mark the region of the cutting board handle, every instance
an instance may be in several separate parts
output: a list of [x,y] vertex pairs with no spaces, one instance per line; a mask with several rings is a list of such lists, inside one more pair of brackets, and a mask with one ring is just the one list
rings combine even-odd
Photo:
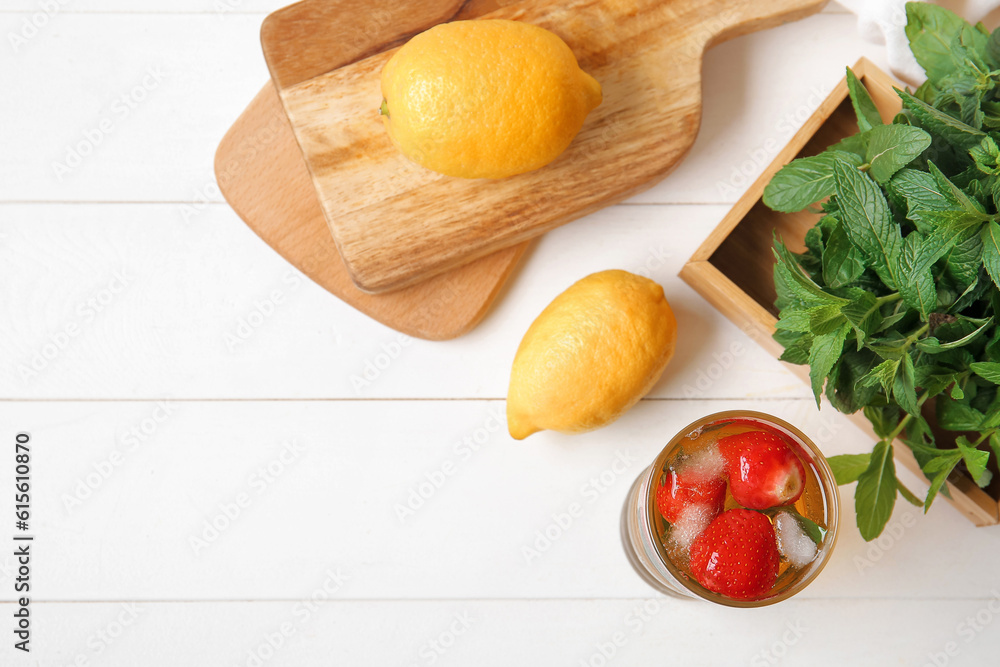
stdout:
[[[706,16],[703,22],[705,29],[705,49],[730,39],[804,18],[819,11],[827,4],[829,0],[729,0],[721,3],[705,3],[712,8],[711,14]],[[725,5],[720,10],[719,4]]]

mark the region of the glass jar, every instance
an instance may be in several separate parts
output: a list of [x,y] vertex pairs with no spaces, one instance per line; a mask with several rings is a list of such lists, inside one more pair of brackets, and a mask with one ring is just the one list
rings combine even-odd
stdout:
[[[621,535],[625,552],[634,569],[653,588],[665,594],[680,598],[699,599],[734,607],[759,607],[775,603],[794,595],[814,580],[829,560],[837,538],[839,518],[839,499],[836,481],[824,456],[809,438],[795,427],[780,419],[763,413],[743,410],[734,410],[709,415],[693,422],[675,435],[652,463],[638,478],[628,493],[621,519]],[[744,600],[732,598],[708,590],[671,559],[663,538],[667,525],[657,508],[656,495],[661,479],[683,445],[698,447],[703,440],[753,430],[775,431],[796,452],[806,471],[806,485],[801,498],[794,504],[797,511],[826,529],[814,558],[802,568],[783,567],[772,590],[760,599]],[[727,498],[727,508],[733,503]]]

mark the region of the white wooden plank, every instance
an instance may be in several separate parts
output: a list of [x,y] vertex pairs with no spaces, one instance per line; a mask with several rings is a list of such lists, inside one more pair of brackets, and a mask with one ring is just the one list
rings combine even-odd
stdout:
[[[995,664],[1000,638],[994,627],[1000,603],[996,594],[973,600],[906,600],[884,601],[793,600],[752,612],[659,598],[581,601],[422,601],[408,602],[342,601],[332,597],[312,604],[308,587],[294,602],[125,603],[39,604],[34,607],[35,626],[30,657],[4,646],[4,664],[19,667],[79,665],[109,667],[196,665],[285,666],[344,664],[359,665],[471,665],[550,664],[574,666],[680,664],[693,666],[806,664],[819,666],[947,665],[957,667]],[[12,605],[2,604],[3,618],[10,618]]]
[[[145,0],[140,4],[126,0],[53,0],[59,7],[58,11],[53,4],[44,0],[7,0],[0,13],[25,13],[32,14],[49,9],[51,14],[96,12],[139,13],[269,13],[292,3],[287,0]],[[847,13],[846,9],[834,0],[821,10],[825,13]]]
[[[343,595],[358,599],[643,597],[649,593],[623,556],[618,534],[621,507],[628,488],[670,436],[697,417],[738,406],[771,413],[797,424],[829,454],[869,451],[872,443],[827,406],[820,413],[807,401],[644,401],[616,424],[576,438],[544,432],[518,444],[505,433],[502,402],[424,401],[114,402],[0,402],[0,440],[9,442],[18,430],[32,433],[34,489],[33,532],[37,535],[33,591],[35,600],[103,600],[290,599],[308,590],[327,568],[350,577]],[[939,502],[925,518],[911,506],[898,506],[885,540],[865,545],[854,526],[850,490],[843,493],[845,524],[832,562],[802,597],[860,599],[975,597],[1000,584],[1000,572],[987,566],[1000,546],[1000,531],[974,528],[949,505]],[[0,591],[9,596],[13,558],[0,559]],[[0,484],[0,503],[9,503],[9,475]],[[569,523],[564,515],[575,502],[581,509]],[[922,486],[904,477],[918,494]]]
[[805,386],[679,279],[676,272],[726,212],[722,206],[623,206],[607,209],[548,234],[529,252],[486,320],[470,334],[450,342],[412,341],[360,314],[304,278],[262,242],[225,206],[209,206],[200,213],[189,207],[164,205],[8,205],[0,207],[0,281],[6,292],[0,326],[0,397],[110,398],[433,397],[501,398],[506,396],[510,365],[523,333],[550,300],[576,280],[594,271],[618,267],[651,276],[663,285],[679,320],[678,353],[652,395],[659,397],[722,397],[809,396]]
[[[67,14],[58,16],[24,44],[7,45],[6,67],[0,69],[0,84],[14,95],[6,97],[0,115],[0,137],[5,148],[0,159],[0,199],[24,201],[202,201],[206,194],[220,200],[211,168],[215,149],[227,129],[268,79],[259,41],[260,15]],[[0,14],[0,34],[8,36],[22,25],[24,14]]]
[[293,3],[285,0],[144,0],[140,3],[126,0],[8,0],[4,4],[3,13],[28,13],[33,14],[49,10],[50,15],[88,13],[155,14],[217,14],[225,16],[237,13],[266,14]]
[[[196,201],[221,199],[213,185],[212,156],[219,139],[267,78],[258,39],[260,14],[67,14],[56,16],[38,34],[12,52],[14,66],[0,69],[0,84],[17,95],[3,110],[0,134],[5,150],[0,157],[0,201]],[[704,71],[704,118],[699,138],[685,162],[665,181],[634,200],[640,202],[733,203],[746,188],[859,55],[883,62],[883,49],[860,40],[851,14],[823,14],[722,44],[707,55]],[[25,14],[0,14],[0,34],[16,34]],[[816,39],[816,35],[834,35],[832,39]],[[90,152],[77,160],[74,153]]]

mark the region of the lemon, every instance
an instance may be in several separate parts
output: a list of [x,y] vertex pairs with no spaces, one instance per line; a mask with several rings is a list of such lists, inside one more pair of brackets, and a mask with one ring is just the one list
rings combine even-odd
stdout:
[[580,69],[573,52],[556,34],[537,26],[511,20],[485,19],[440,24],[412,38],[393,55],[381,72],[381,88],[384,100],[380,111],[391,139],[404,155],[425,167],[446,175],[469,178],[501,178],[543,167],[563,152],[579,131],[588,113],[602,101],[600,84]]
[[553,300],[533,322],[521,342],[514,359],[507,401],[507,415],[510,434],[518,440],[545,429],[568,433],[580,433],[604,426],[617,419],[653,387],[674,354],[676,342],[676,320],[661,286],[653,281],[622,270],[610,270],[589,275],[577,282]]

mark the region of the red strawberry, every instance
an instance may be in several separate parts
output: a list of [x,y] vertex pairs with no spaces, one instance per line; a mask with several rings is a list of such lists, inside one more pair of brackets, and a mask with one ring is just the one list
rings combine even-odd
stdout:
[[802,463],[783,438],[774,433],[762,431],[751,431],[745,433],[728,436],[719,440],[719,447],[726,462],[730,492],[738,503],[750,509],[764,509],[793,503],[801,496],[805,481],[805,470]]
[[666,473],[664,482],[657,491],[656,496],[657,507],[665,520],[673,524],[678,521],[684,509],[694,505],[706,505],[711,513],[709,518],[713,518],[721,512],[724,506],[726,491],[725,480],[720,476],[705,476],[698,470],[684,470],[676,471],[672,469]]
[[774,530],[768,518],[760,513],[743,509],[731,509],[718,516],[695,540],[690,549],[690,570],[695,579],[709,590],[736,599],[753,599],[761,597],[771,589],[777,578],[779,566],[779,554]]

